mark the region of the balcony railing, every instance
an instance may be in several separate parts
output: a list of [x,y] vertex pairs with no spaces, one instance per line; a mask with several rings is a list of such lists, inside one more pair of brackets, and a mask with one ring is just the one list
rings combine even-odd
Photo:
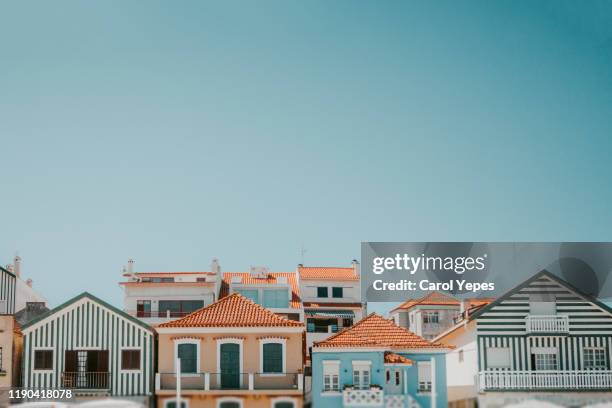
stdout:
[[[229,390],[303,390],[303,373],[276,373],[272,374],[262,373],[212,373],[206,372],[193,374],[183,373],[180,377],[181,389],[185,390],[204,391]],[[156,378],[156,390],[172,390],[176,389],[177,379],[176,373],[157,373]]]
[[142,311],[126,310],[126,314],[127,313],[131,316],[139,318],[163,318],[161,319],[169,318],[167,319],[175,318],[179,318],[183,317],[187,315],[192,312],[180,311]]
[[585,370],[581,371],[485,371],[479,373],[479,386],[481,391],[500,390],[608,390],[612,389],[612,371],[606,370]]
[[378,387],[371,387],[368,389],[357,389],[350,387],[346,387],[343,392],[343,407],[382,407],[384,404],[384,391]]
[[526,315],[526,329],[527,333],[569,333],[569,317],[566,315]]
[[106,390],[110,389],[110,383],[111,373],[107,372],[62,372],[62,382],[63,388],[69,389],[86,390]]

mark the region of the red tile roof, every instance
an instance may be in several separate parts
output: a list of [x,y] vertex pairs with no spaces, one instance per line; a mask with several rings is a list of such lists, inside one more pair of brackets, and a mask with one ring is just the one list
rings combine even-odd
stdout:
[[311,267],[299,266],[298,271],[301,280],[328,280],[351,281],[358,281],[359,277],[355,272],[354,267]]
[[422,297],[417,299],[409,299],[399,306],[393,310],[406,310],[411,308],[417,305],[444,305],[459,306],[460,302],[456,299],[448,295],[438,292],[432,292]]
[[383,347],[391,349],[424,349],[449,348],[438,343],[433,343],[419,336],[404,328],[397,326],[392,320],[383,318],[382,316],[373,313],[360,321],[353,326],[335,334],[323,341],[314,343],[313,347]]
[[291,308],[297,309],[301,309],[301,300],[298,282],[296,278],[296,274],[291,272],[268,272],[265,278],[261,278],[255,277],[248,272],[224,272],[219,296],[220,300],[229,295],[229,288],[233,278],[236,277],[240,277],[241,279],[240,283],[246,285],[254,285],[252,286],[262,285],[279,284],[278,278],[287,278],[287,283],[291,286],[292,296],[289,304]]
[[304,325],[299,322],[293,321],[283,318],[237,293],[235,293],[210,305],[200,309],[182,318],[161,324],[157,327],[161,328],[168,327],[182,328],[185,327],[299,327]]
[[390,352],[385,352],[384,355],[384,363],[387,364],[400,364],[411,365],[413,364],[412,360],[409,359],[403,356]]

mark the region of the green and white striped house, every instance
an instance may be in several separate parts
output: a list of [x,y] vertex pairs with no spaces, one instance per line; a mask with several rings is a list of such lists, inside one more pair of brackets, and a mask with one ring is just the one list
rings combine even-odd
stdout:
[[85,292],[37,318],[23,326],[23,386],[27,388],[44,389],[53,388],[74,390],[77,395],[101,395],[150,398],[153,389],[155,336],[152,328],[94,296]]
[[481,392],[581,392],[598,393],[612,390],[611,354],[612,348],[612,311],[608,306],[585,294],[558,277],[546,271],[542,271],[475,313],[472,318],[476,320],[479,373],[479,387]]

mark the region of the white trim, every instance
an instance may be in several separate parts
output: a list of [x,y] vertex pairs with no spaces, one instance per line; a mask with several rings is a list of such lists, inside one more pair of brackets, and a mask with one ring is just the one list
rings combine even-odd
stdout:
[[[171,402],[175,402],[176,404],[176,398],[171,398],[163,400],[163,408],[167,408],[169,403]],[[185,397],[181,397],[181,406],[184,402],[186,408],[189,408],[189,399],[183,398]],[[178,405],[176,408],[180,408]]]
[[[265,338],[259,340],[259,376],[281,376],[285,374],[286,370],[287,340],[284,338]],[[263,354],[264,344],[282,344],[282,371],[279,373],[264,373],[264,358]]]
[[[217,359],[216,370],[217,376],[220,376],[221,371],[220,364],[220,349],[222,344],[239,344],[239,363],[240,367],[239,374],[240,385],[242,389],[243,381],[243,360],[244,362],[243,348],[244,338],[235,338],[227,337],[225,338],[221,338],[216,340],[217,345],[216,348]],[[217,382],[221,383],[220,382],[220,377]]]
[[216,408],[220,408],[222,403],[229,402],[238,403],[240,408],[244,407],[243,403],[243,399],[242,398],[234,397],[221,397],[216,400]]
[[196,364],[197,362],[196,369],[196,373],[182,373],[181,376],[188,376],[199,375],[200,371],[200,347],[201,339],[186,338],[184,339],[174,339],[174,350],[173,369],[176,374],[180,374],[177,372],[176,361],[178,358],[178,344],[196,344],[196,353],[197,357]]
[[[119,369],[120,373],[141,373],[142,371],[144,355],[143,351],[141,347],[133,346],[121,346],[119,352]],[[122,366],[123,359],[122,354],[124,350],[129,351],[136,351],[136,350],[140,352],[140,360],[138,369],[123,369]]]
[[[53,347],[37,346],[32,347],[31,371],[33,372],[40,373],[51,373],[51,374],[55,372],[56,362],[56,356],[57,350]],[[48,350],[53,352],[52,363],[52,369],[35,369],[35,363],[36,359],[35,357],[36,351],[44,351]]]
[[174,334],[178,335],[183,334],[217,334],[221,332],[224,333],[240,334],[253,333],[261,333],[268,334],[272,333],[276,334],[281,333],[304,333],[305,327],[302,322],[301,326],[269,327],[271,326],[253,327],[189,327],[185,328],[181,327],[160,327],[156,328],[156,331],[161,334]]
[[285,402],[286,403],[288,402],[293,404],[293,408],[297,408],[297,401],[295,398],[285,397],[277,397],[271,399],[271,403],[270,408],[275,408],[276,403],[281,403]]

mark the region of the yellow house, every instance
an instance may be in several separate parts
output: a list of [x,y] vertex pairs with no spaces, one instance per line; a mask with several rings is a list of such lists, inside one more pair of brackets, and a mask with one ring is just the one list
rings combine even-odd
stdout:
[[[161,408],[177,408],[177,385],[180,385],[181,408],[301,408],[303,398],[303,367],[305,348],[304,327],[303,323],[286,319],[257,304],[238,293],[234,293],[210,305],[179,319],[159,325],[156,329],[158,333],[158,370],[156,381],[157,406]],[[180,374],[177,375],[177,359],[180,359]]]

